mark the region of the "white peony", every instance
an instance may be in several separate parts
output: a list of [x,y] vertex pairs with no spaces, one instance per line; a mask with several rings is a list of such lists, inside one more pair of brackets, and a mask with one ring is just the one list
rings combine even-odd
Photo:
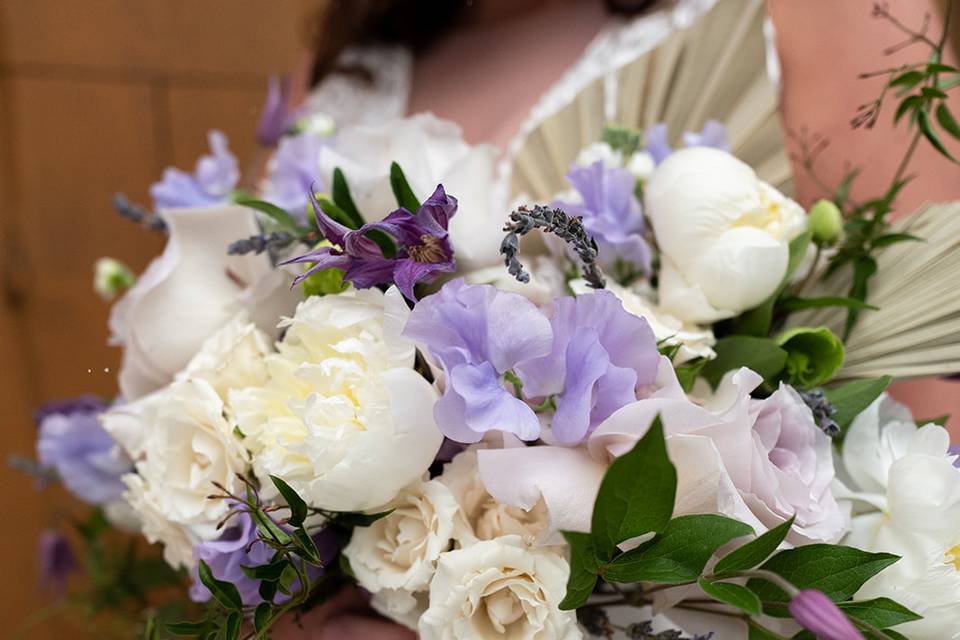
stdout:
[[895,630],[915,640],[960,639],[957,621],[960,617],[960,470],[954,466],[956,456],[948,455],[949,435],[942,427],[932,424],[917,428],[905,407],[883,395],[853,421],[844,441],[842,456],[846,476],[844,485],[839,483],[836,492],[851,502],[857,511],[846,544],[871,551],[894,553],[902,558],[868,581],[857,594],[858,599],[889,596],[924,617],[920,620],[897,626]]
[[360,511],[381,507],[391,501],[402,489],[422,476],[433,460],[442,439],[432,417],[437,391],[413,369],[414,346],[400,334],[409,312],[401,295],[394,287],[385,295],[375,288],[310,298],[300,304],[293,317],[283,322],[287,332],[277,346],[278,352],[266,357],[269,378],[265,384],[231,391],[229,401],[253,458],[255,472],[269,486],[268,474],[284,478],[311,506],[337,511]]
[[421,114],[376,125],[346,127],[338,133],[336,144],[322,149],[320,155],[321,174],[325,184],[332,184],[332,173],[337,166],[343,171],[358,209],[368,222],[378,221],[397,208],[389,177],[391,161],[399,163],[416,196],[422,201],[432,194],[438,184],[443,184],[446,192],[458,199],[458,211],[450,222],[449,231],[460,270],[470,270],[501,263],[499,248],[502,237],[502,224],[506,216],[506,189],[497,180],[495,147],[484,145],[473,147],[464,142],[460,128],[429,113]]
[[444,466],[443,473],[436,479],[449,487],[460,508],[459,515],[466,530],[460,539],[487,540],[506,535],[519,535],[529,544],[536,544],[547,531],[549,523],[546,505],[542,499],[537,500],[531,508],[527,509],[498,502],[486,490],[481,479],[477,459],[477,449],[473,447],[460,453]]
[[374,594],[371,604],[379,612],[415,630],[419,605],[414,593],[428,590],[439,556],[451,547],[455,534],[455,523],[458,510],[457,503],[447,486],[436,480],[425,482],[419,481],[402,492],[388,507],[394,509],[392,513],[369,526],[355,528],[349,543],[343,552],[348,559],[359,584]]
[[184,553],[186,546],[200,541],[216,539],[219,535],[217,524],[228,513],[229,505],[225,500],[211,500],[206,497],[216,492],[215,482],[235,493],[242,493],[242,485],[236,476],[246,471],[246,454],[233,431],[233,424],[227,418],[222,400],[213,387],[203,379],[184,379],[132,403],[108,411],[103,418],[103,426],[128,452],[136,461],[136,473],[124,477],[129,489],[125,497],[141,518],[144,534],[151,541],[161,541],[167,548],[165,554],[171,564],[189,566],[193,563]]
[[559,604],[565,595],[569,566],[561,556],[546,548],[531,548],[518,536],[503,536],[441,555],[436,574],[430,586],[429,606],[420,618],[419,633],[422,640],[471,640],[482,638],[504,637],[516,640],[574,640],[582,637],[574,611],[560,611]]
[[293,308],[297,295],[289,290],[289,278],[281,271],[275,270],[266,255],[229,256],[225,248],[233,241],[259,233],[253,210],[238,206],[224,205],[210,208],[164,210],[160,212],[169,229],[169,240],[163,254],[152,262],[136,283],[115,305],[110,315],[111,343],[124,348],[119,384],[122,395],[128,402],[167,385],[197,352],[205,340],[245,306],[261,326],[273,327],[280,316]]
[[775,291],[785,275],[789,254],[789,242],[805,230],[806,216],[800,206],[757,177],[753,169],[728,153],[707,147],[693,147],[674,152],[656,168],[645,188],[645,211],[651,221],[662,255],[660,279],[660,306],[667,312],[687,322],[708,323],[734,316],[761,303]]

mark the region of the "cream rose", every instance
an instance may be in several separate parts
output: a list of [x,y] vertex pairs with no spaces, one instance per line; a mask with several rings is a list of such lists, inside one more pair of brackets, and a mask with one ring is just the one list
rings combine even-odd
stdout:
[[549,549],[528,547],[519,536],[503,536],[441,555],[430,589],[429,606],[420,618],[419,631],[421,640],[472,640],[480,638],[504,637],[519,640],[574,640],[582,637],[574,611],[560,611],[559,605],[565,594],[569,568],[566,560]]
[[273,327],[281,315],[289,312],[295,305],[297,294],[289,290],[289,279],[283,272],[274,269],[266,255],[229,256],[225,248],[235,240],[259,233],[253,210],[238,206],[224,205],[199,209],[175,209],[160,211],[169,229],[169,240],[163,254],[153,262],[114,307],[110,315],[111,343],[124,348],[119,380],[122,395],[127,401],[134,400],[171,382],[175,374],[184,368],[206,339],[244,307],[250,309],[254,319],[264,327]]
[[414,346],[399,334],[409,312],[400,293],[394,288],[386,294],[374,289],[310,298],[301,303],[293,317],[283,322],[286,332],[277,352],[266,357],[269,376],[265,384],[231,391],[228,399],[253,457],[254,469],[266,487],[270,485],[267,475],[283,477],[311,506],[337,511],[360,511],[382,507],[427,470],[443,439],[435,424],[432,411],[438,392],[413,369]]
[[356,527],[344,552],[360,585],[374,594],[372,605],[379,612],[415,629],[417,615],[413,613],[418,606],[414,593],[427,590],[434,573],[438,557],[452,546],[455,535],[455,523],[458,512],[458,505],[449,489],[437,480],[418,482],[404,490],[389,506],[395,511],[368,527]]
[[728,153],[707,147],[693,147],[674,152],[656,168],[645,188],[646,212],[651,221],[662,255],[660,279],[660,307],[673,316],[692,323],[709,323],[734,316],[761,303],[775,291],[785,275],[789,254],[789,242],[805,230],[806,216],[800,206],[757,177],[753,169]]

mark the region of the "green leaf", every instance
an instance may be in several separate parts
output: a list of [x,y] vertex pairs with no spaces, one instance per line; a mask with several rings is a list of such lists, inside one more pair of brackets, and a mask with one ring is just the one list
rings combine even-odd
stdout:
[[261,536],[274,541],[281,545],[289,544],[292,540],[289,534],[278,526],[272,519],[261,510],[257,508],[252,508],[250,514],[258,528],[258,530]]
[[796,327],[785,331],[778,336],[776,341],[788,354],[784,370],[784,377],[791,385],[802,388],[810,388],[821,385],[829,381],[839,369],[843,363],[845,352],[843,344],[835,334],[826,327]]
[[875,599],[858,601],[841,602],[837,605],[845,614],[856,621],[865,622],[877,628],[884,629],[904,623],[921,619],[922,617],[904,606],[888,598],[883,597]]
[[676,491],[676,470],[668,457],[661,420],[657,416],[647,432],[630,451],[613,462],[604,476],[593,508],[591,533],[594,547],[600,559],[609,559],[615,551],[617,544],[650,532],[660,532],[667,526],[673,510]]
[[[868,255],[861,255],[855,260],[853,266],[853,279],[851,287],[849,291],[849,297],[865,301],[867,300],[868,287],[870,278],[874,275],[877,269],[877,264],[875,260]],[[859,310],[855,309],[848,309],[844,332],[843,340],[847,340],[859,316]]]
[[932,62],[927,65],[927,74],[942,73],[953,73],[958,71],[958,69],[951,65],[936,62]]
[[877,308],[862,301],[852,298],[840,296],[828,296],[826,297],[809,298],[795,297],[785,298],[780,302],[780,306],[783,310],[791,312],[801,310],[813,308],[834,307],[844,307],[865,310],[863,309],[876,310]]
[[333,171],[332,190],[331,195],[334,203],[338,206],[351,221],[350,227],[354,229],[359,228],[365,223],[350,193],[349,186],[341,169],[338,167]]
[[288,595],[292,594],[291,588],[293,584],[299,577],[299,576],[296,570],[292,565],[288,564],[285,568],[276,584],[279,591],[284,594]]
[[917,111],[918,117],[918,125],[923,135],[934,148],[944,156],[954,162],[956,162],[956,160],[945,146],[933,128],[929,115],[926,111],[921,109]]
[[[833,601],[838,602],[849,599],[866,581],[899,559],[896,555],[884,553],[870,553],[847,546],[823,544],[812,544],[778,552],[760,567],[780,575],[799,589],[818,589]],[[765,603],[774,603],[765,607],[765,612],[778,617],[789,617],[785,606],[789,598],[780,588],[762,579],[752,578],[746,585]]]
[[199,562],[198,572],[201,582],[211,593],[214,598],[224,607],[231,610],[242,611],[243,604],[238,590],[236,586],[229,582],[219,580],[213,576],[212,572],[208,565],[201,559]]
[[576,609],[584,605],[594,590],[597,580],[598,565],[597,556],[590,534],[570,531],[562,531],[563,535],[570,547],[570,572],[567,585],[566,595],[559,605],[560,610],[571,610]]
[[169,622],[165,624],[167,631],[175,635],[182,636],[197,636],[199,633],[208,628],[208,623],[205,619],[201,621],[197,621]]
[[278,580],[282,572],[289,562],[282,558],[268,564],[252,566],[241,565],[241,568],[246,576],[253,580],[263,580],[274,581]]
[[628,158],[639,149],[641,143],[642,133],[637,129],[621,124],[609,124],[604,127],[601,136],[601,140],[606,143],[613,149],[621,152],[623,157]]
[[960,74],[952,76],[954,77],[939,79],[936,86],[942,90],[947,91],[959,85],[960,85]]
[[276,581],[261,581],[258,590],[260,597],[267,603],[271,603],[276,595],[278,584]]
[[411,213],[415,213],[421,205],[415,194],[409,184],[400,166],[396,162],[392,162],[390,169],[390,183],[398,205]]
[[837,206],[842,210],[846,205],[849,196],[849,192],[853,183],[861,172],[861,169],[851,169],[843,178],[838,186],[833,199]]
[[900,242],[909,241],[915,241],[924,242],[924,239],[909,233],[892,233],[879,236],[873,240],[871,244],[875,248],[880,248],[892,245]]
[[331,268],[323,269],[312,274],[302,281],[303,292],[306,297],[328,295],[340,293],[344,291],[349,287],[349,283],[343,280],[344,270],[332,267]]
[[698,584],[705,593],[718,601],[735,607],[751,615],[757,616],[761,615],[761,603],[758,597],[751,591],[745,587],[738,584],[721,582],[712,582],[700,577]]
[[296,233],[300,231],[300,226],[292,216],[285,210],[277,206],[265,201],[254,199],[247,199],[245,198],[236,200],[236,204],[250,208],[266,215],[284,229]]
[[934,99],[943,100],[949,97],[945,92],[938,88],[926,86],[921,89],[922,96],[930,99]]
[[675,367],[675,372],[679,383],[682,389],[686,392],[690,392],[698,376],[709,361],[703,358],[698,359]]
[[842,430],[846,429],[856,416],[869,406],[889,385],[892,381],[890,375],[875,379],[859,380],[834,388],[825,391],[826,398],[838,411],[832,418]]
[[917,420],[916,424],[920,425],[933,424],[944,427],[950,418],[950,414],[946,414],[931,418]]
[[911,95],[900,102],[895,113],[894,122],[897,123],[909,112],[914,111],[923,107],[924,101],[922,97],[915,95]]
[[233,612],[228,617],[225,625],[223,629],[223,636],[224,640],[238,640],[240,637],[242,622],[242,614],[239,612]]
[[702,374],[715,388],[726,372],[746,366],[755,371],[768,380],[773,379],[783,370],[787,360],[787,352],[769,338],[735,335],[719,339],[714,348],[717,356],[705,365]]
[[298,528],[293,533],[293,538],[297,545],[296,553],[306,561],[316,566],[322,566],[323,562],[318,549],[312,538],[306,530],[302,528]]
[[733,539],[752,534],[754,529],[743,523],[720,515],[705,514],[680,516],[670,520],[660,535],[650,541],[617,557],[601,569],[601,574],[605,579],[617,582],[651,582],[671,584],[680,584],[696,581],[710,557],[722,546]]
[[732,575],[739,571],[750,569],[758,565],[768,558],[778,547],[788,534],[794,521],[793,516],[789,520],[767,531],[760,536],[731,552],[719,560],[713,570],[714,576],[722,577]]
[[308,514],[308,508],[304,500],[281,478],[271,475],[270,478],[274,485],[277,489],[290,509],[291,514],[287,522],[294,527],[298,527],[302,525]]
[[392,514],[394,509],[384,511],[371,514],[348,512],[337,513],[333,520],[338,526],[349,527],[367,527],[379,520]]
[[254,628],[258,633],[265,629],[270,617],[272,607],[269,603],[263,602],[256,607],[253,620],[254,624]]
[[748,635],[748,640],[783,640],[783,636],[776,634],[774,634],[751,619],[747,619],[746,621],[749,626]]
[[936,118],[941,127],[956,139],[960,139],[960,125],[954,117],[945,103],[941,103],[936,110]]
[[889,87],[900,87],[909,88],[915,86],[921,82],[926,78],[925,74],[919,71],[908,71],[895,77],[889,82]]

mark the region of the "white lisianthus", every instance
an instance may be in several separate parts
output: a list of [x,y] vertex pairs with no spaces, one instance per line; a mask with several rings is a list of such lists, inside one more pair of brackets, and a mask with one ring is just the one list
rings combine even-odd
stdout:
[[420,618],[419,631],[421,640],[452,640],[501,637],[517,640],[573,640],[583,638],[573,611],[560,611],[559,605],[565,594],[570,567],[561,556],[546,548],[531,548],[518,536],[503,536],[442,554],[430,588],[429,606]]
[[413,369],[415,347],[400,334],[409,312],[400,293],[393,287],[387,294],[371,289],[310,298],[301,303],[293,317],[283,322],[286,332],[277,352],[266,357],[269,378],[265,384],[231,391],[229,401],[253,458],[254,470],[269,488],[268,474],[284,478],[311,506],[336,511],[360,511],[382,507],[427,470],[443,439],[432,418],[437,391]]
[[418,601],[414,594],[428,589],[440,554],[450,549],[454,539],[458,510],[457,503],[447,486],[436,480],[425,482],[419,481],[406,489],[389,505],[393,512],[369,526],[355,528],[350,541],[344,551],[359,584],[374,594],[371,604],[377,611],[411,628],[416,629]]
[[223,403],[213,386],[203,379],[184,379],[132,403],[108,411],[103,418],[104,428],[111,433],[136,461],[136,473],[124,477],[129,489],[125,497],[141,518],[144,533],[150,540],[163,542],[170,550],[165,552],[170,564],[189,566],[193,563],[183,553],[187,544],[219,537],[217,525],[230,508],[226,501],[206,498],[216,490],[215,482],[233,492],[242,491],[237,475],[246,471],[246,455],[226,415]]
[[499,251],[507,201],[505,186],[497,181],[496,148],[489,145],[471,146],[464,142],[461,129],[454,123],[442,120],[429,113],[422,114],[381,124],[346,127],[338,133],[336,144],[322,149],[320,155],[321,174],[325,184],[331,184],[334,168],[342,169],[361,215],[369,222],[378,221],[397,208],[389,178],[391,162],[396,162],[401,166],[412,189],[421,202],[440,184],[459,201],[457,213],[450,221],[449,232],[456,254],[458,270],[470,270],[502,263]]
[[489,540],[504,535],[519,535],[529,544],[536,544],[549,528],[549,520],[545,502],[540,498],[530,510],[504,504],[494,499],[486,490],[481,479],[477,459],[477,447],[472,447],[455,456],[445,467],[438,480],[448,486],[460,508],[461,523],[467,531],[459,536],[463,539]]
[[114,306],[110,316],[111,342],[124,348],[119,380],[122,395],[128,402],[169,384],[197,352],[205,340],[244,307],[249,309],[254,320],[263,327],[273,327],[280,316],[293,309],[298,295],[289,290],[289,276],[273,267],[266,255],[229,256],[225,249],[232,241],[260,233],[253,210],[233,205],[195,209],[172,209],[159,212],[169,229],[169,239],[162,255],[154,260],[133,286]]
[[789,254],[789,242],[805,230],[806,216],[800,206],[757,177],[753,169],[730,154],[713,148],[693,147],[674,152],[656,168],[645,188],[646,212],[651,221],[663,259],[660,276],[660,306],[667,312],[687,322],[708,323],[731,317],[760,304],[774,292],[785,275]]
[[954,466],[956,458],[948,453],[949,435],[942,427],[932,424],[917,428],[905,407],[883,395],[853,421],[844,441],[842,456],[846,476],[844,484],[838,483],[835,492],[851,502],[857,511],[845,544],[871,551],[894,553],[902,558],[869,580],[856,595],[857,599],[889,596],[920,615],[923,619],[897,626],[896,631],[916,640],[960,639],[957,621],[960,617],[960,470]]
[[[673,360],[674,364],[681,364],[700,357],[710,359],[716,355],[711,347],[717,342],[710,327],[703,328],[688,322],[686,323],[660,309],[645,296],[633,289],[621,286],[613,282],[608,282],[605,288],[618,297],[626,311],[647,320],[659,344],[679,345],[679,349]],[[576,295],[586,294],[592,291],[583,279],[570,282],[570,286]]]

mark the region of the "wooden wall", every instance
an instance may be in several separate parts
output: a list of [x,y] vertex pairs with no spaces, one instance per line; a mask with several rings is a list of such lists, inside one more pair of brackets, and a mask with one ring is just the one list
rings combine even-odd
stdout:
[[[63,492],[34,493],[31,481],[5,464],[9,454],[33,456],[34,432],[29,413],[41,402],[88,392],[113,395],[119,351],[106,346],[108,306],[92,294],[92,264],[101,254],[117,257],[139,272],[162,248],[163,240],[121,219],[110,208],[111,195],[118,190],[146,203],[148,188],[167,164],[189,169],[206,147],[206,131],[214,126],[226,132],[242,163],[253,152],[253,131],[269,74],[293,70],[305,59],[309,21],[321,0],[1,0],[0,5],[0,426],[4,431],[0,455],[4,526],[0,527],[0,618],[7,633],[40,610],[47,598],[38,588],[35,540],[41,528],[60,521],[77,506]],[[67,621],[60,615],[24,633],[21,638],[47,638],[58,632],[75,638],[84,621]]]

